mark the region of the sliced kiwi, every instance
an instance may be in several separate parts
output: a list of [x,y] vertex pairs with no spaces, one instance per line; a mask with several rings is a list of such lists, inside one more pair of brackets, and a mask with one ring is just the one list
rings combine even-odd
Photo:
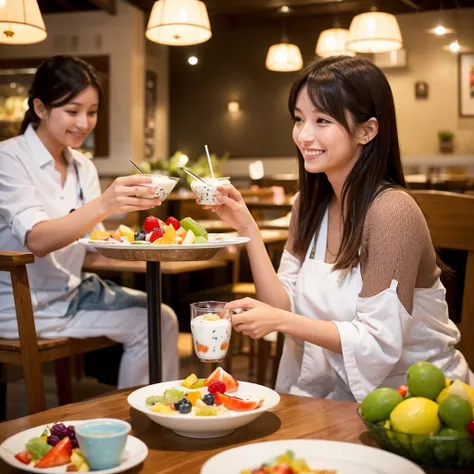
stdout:
[[190,217],[185,217],[187,218],[183,218],[180,222],[181,226],[187,231],[192,230],[194,234],[197,238],[200,237],[205,237],[207,241],[207,230],[199,223]]
[[193,244],[204,244],[208,243],[208,239],[205,237],[201,236],[197,236]]

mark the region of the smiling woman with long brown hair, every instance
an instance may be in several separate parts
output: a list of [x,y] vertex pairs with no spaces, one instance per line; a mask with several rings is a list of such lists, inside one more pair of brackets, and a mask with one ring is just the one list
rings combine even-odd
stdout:
[[288,240],[278,272],[274,270],[266,252],[257,226],[238,191],[231,185],[218,188],[229,195],[220,197],[222,205],[212,209],[241,234],[252,238],[247,247],[259,300],[246,298],[227,304],[232,308],[242,307],[248,310],[233,317],[233,328],[256,339],[275,331],[283,332],[286,337],[277,383],[277,390],[304,395],[361,401],[371,390],[382,385],[396,388],[405,382],[407,368],[416,361],[428,360],[442,369],[448,377],[458,378],[472,384],[474,379],[464,358],[455,348],[460,336],[455,324],[449,320],[444,288],[440,280],[440,268],[425,219],[419,207],[406,190],[400,155],[393,95],[386,77],[374,64],[364,59],[339,56],[313,62],[298,75],[290,92],[289,109],[294,122],[293,139],[297,147],[299,167],[299,193],[293,209]]

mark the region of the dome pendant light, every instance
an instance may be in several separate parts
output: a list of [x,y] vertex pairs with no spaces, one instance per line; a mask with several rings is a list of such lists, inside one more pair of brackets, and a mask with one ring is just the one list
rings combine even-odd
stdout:
[[150,16],[145,34],[148,39],[154,42],[166,45],[179,46],[184,46],[202,43],[210,39],[212,35],[208,14],[205,4],[199,0],[159,0],[154,3]]
[[31,44],[43,41],[47,36],[45,25],[38,5],[37,0],[0,0],[0,43],[7,44]]
[[346,49],[346,44],[349,32],[349,30],[340,28],[336,26],[334,28],[328,29],[321,32],[318,39],[315,50],[316,54],[322,58],[337,55],[345,55],[354,56],[355,53]]
[[379,12],[374,8],[369,12],[361,14],[354,17],[351,23],[347,43],[347,49],[354,52],[367,53],[379,53],[400,50],[403,44],[401,34],[397,20],[395,16],[389,13]]
[[286,23],[283,21],[283,30],[282,39],[280,43],[272,45],[268,50],[265,64],[267,69],[271,71],[286,72],[299,71],[303,66],[303,59],[299,47],[295,44],[289,43],[286,33]]

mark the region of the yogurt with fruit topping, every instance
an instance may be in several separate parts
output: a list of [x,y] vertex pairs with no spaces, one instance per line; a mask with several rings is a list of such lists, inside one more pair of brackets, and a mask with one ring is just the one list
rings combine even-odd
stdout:
[[194,346],[196,354],[201,361],[206,362],[220,362],[225,358],[230,342],[232,328],[230,319],[221,318],[215,314],[209,313],[198,317],[191,319],[191,329],[193,337]]
[[224,178],[203,178],[204,183],[198,180],[191,181],[191,188],[196,195],[196,197],[200,200],[202,205],[213,206],[220,205],[220,202],[216,200],[217,195],[227,195],[216,190],[218,186],[230,184],[230,181],[228,177]]
[[180,178],[171,177],[163,175],[157,174],[147,175],[152,177],[152,184],[142,184],[141,186],[151,187],[155,187],[155,195],[137,195],[138,198],[144,198],[148,199],[159,198],[162,202],[166,199],[175,186],[179,179]]

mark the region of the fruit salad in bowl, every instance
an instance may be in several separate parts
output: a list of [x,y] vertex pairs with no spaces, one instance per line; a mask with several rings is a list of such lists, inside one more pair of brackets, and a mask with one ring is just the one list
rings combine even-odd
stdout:
[[105,230],[99,229],[92,232],[89,237],[92,243],[98,242],[114,244],[159,245],[178,245],[207,244],[209,239],[206,229],[199,223],[190,217],[184,217],[181,221],[170,215],[165,222],[154,216],[148,216],[145,220],[142,227],[136,230],[124,225],[120,225],[115,231],[111,232]]
[[449,380],[438,367],[428,362],[417,362],[407,370],[407,383],[397,389],[382,387],[376,389],[368,394],[361,403],[358,412],[372,436],[383,448],[396,453],[422,465],[450,468],[474,466],[474,389],[460,380]]
[[280,398],[278,394],[267,387],[247,382],[240,382],[219,366],[218,368],[205,379],[198,379],[196,375],[192,374],[184,380],[159,383],[142,388],[129,395],[128,402],[134,408],[144,413],[155,422],[183,436],[198,438],[210,438],[224,436],[245,425],[252,421],[263,413],[277,405]]

